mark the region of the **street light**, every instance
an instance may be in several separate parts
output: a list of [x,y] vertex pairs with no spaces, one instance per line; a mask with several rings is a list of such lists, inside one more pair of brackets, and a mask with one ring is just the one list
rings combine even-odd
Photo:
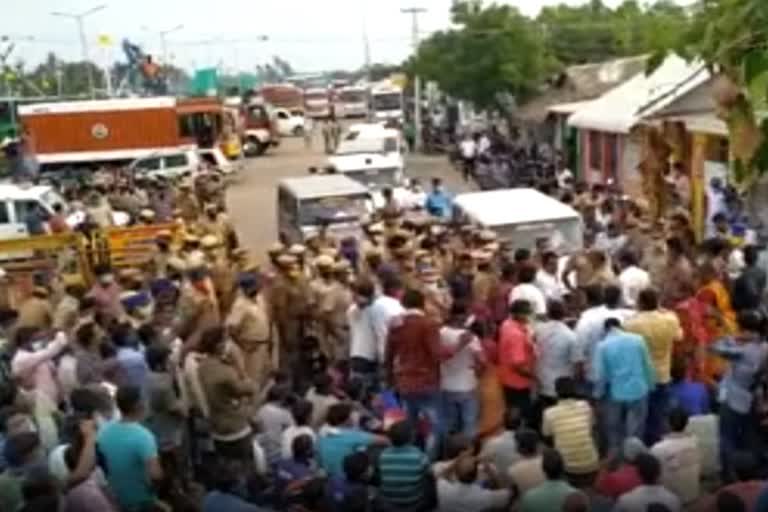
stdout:
[[83,59],[86,65],[88,82],[91,97],[95,96],[93,72],[90,63],[87,39],[84,26],[84,18],[102,10],[106,8],[106,4],[102,4],[82,12],[78,13],[72,13],[56,11],[49,13],[53,16],[61,17],[75,20],[77,25],[80,40]]
[[183,24],[180,24],[175,27],[163,30],[153,30],[145,26],[141,28],[148,32],[154,32],[159,36],[161,44],[161,51],[163,63],[167,68],[168,62],[167,39],[166,39],[169,34],[176,32],[184,28]]

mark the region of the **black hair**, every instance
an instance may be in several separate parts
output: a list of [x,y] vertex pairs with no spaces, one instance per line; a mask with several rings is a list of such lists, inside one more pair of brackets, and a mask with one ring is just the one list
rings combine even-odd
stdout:
[[604,322],[604,330],[607,331],[613,328],[620,328],[621,326],[621,322],[618,318],[612,317],[607,319]]
[[398,276],[391,273],[387,273],[382,276],[381,282],[381,286],[383,293],[387,295],[391,295],[403,289],[403,282]]
[[447,438],[445,446],[445,457],[450,460],[456,458],[471,447],[472,443],[470,439],[465,435],[461,433],[456,433]]
[[759,256],[759,250],[756,246],[752,245],[748,245],[743,248],[743,253],[745,264],[748,266],[752,266],[758,262]]
[[627,250],[623,250],[619,255],[618,260],[621,265],[626,267],[633,266],[637,265],[637,258],[633,251]]
[[547,303],[548,316],[551,320],[560,321],[567,317],[567,311],[565,305],[562,301],[554,299],[550,299]]
[[353,482],[363,482],[365,479],[370,466],[370,460],[368,455],[363,452],[355,452],[345,457],[343,461],[343,467],[344,473],[348,481]]
[[314,451],[314,443],[312,437],[306,434],[302,434],[294,438],[291,445],[291,452],[294,459],[305,461],[311,459]]
[[518,448],[518,452],[522,455],[527,456],[532,456],[537,452],[540,439],[539,434],[534,430],[527,428],[525,428],[518,431],[515,436]]
[[509,308],[510,315],[518,317],[525,316],[532,314],[533,310],[530,302],[526,300],[522,299],[517,299],[512,302]]
[[518,271],[518,281],[522,283],[533,283],[535,280],[537,272],[537,268],[533,265],[524,264],[520,267]]
[[557,450],[550,448],[544,448],[542,456],[542,469],[547,478],[547,479],[554,480],[562,478],[565,472],[564,462],[562,457]]
[[603,287],[597,284],[593,284],[585,287],[584,290],[586,300],[588,305],[592,307],[598,306],[604,304],[604,292]]
[[425,302],[424,294],[419,290],[413,289],[406,290],[402,300],[402,304],[404,308],[409,309],[423,309]]
[[672,362],[671,369],[671,380],[674,382],[679,382],[685,380],[687,376],[688,368],[687,364],[684,358],[674,358]]
[[305,426],[309,425],[311,419],[313,408],[313,403],[306,400],[297,400],[293,405],[291,409],[292,416],[297,426]]
[[83,324],[76,330],[75,335],[76,342],[80,345],[84,347],[90,347],[96,338],[96,330],[95,326],[92,322],[88,322]]
[[514,262],[518,263],[530,260],[531,258],[531,251],[526,248],[520,248],[515,251],[514,256]]
[[403,420],[395,423],[388,429],[388,435],[394,447],[401,447],[413,443],[414,433],[409,421]]
[[637,301],[638,309],[641,311],[651,311],[656,310],[659,306],[659,298],[658,294],[656,290],[652,288],[645,288],[639,292]]
[[129,416],[137,411],[141,407],[142,401],[142,396],[140,388],[133,386],[125,386],[118,388],[115,399],[118,409],[123,417]]
[[555,384],[555,388],[557,396],[562,399],[568,399],[575,398],[577,395],[576,385],[575,381],[572,377],[564,376],[556,379]]
[[656,485],[661,475],[661,466],[657,458],[650,454],[646,453],[642,453],[637,455],[634,461],[634,466],[636,467],[642,482],[646,485]]
[[622,291],[618,286],[614,285],[606,285],[603,290],[603,300],[605,305],[610,308],[617,308],[620,306],[622,298]]
[[286,384],[280,384],[274,383],[269,389],[267,393],[266,400],[267,402],[282,403],[287,399],[290,394],[290,387]]
[[517,269],[516,265],[512,263],[505,263],[502,267],[501,271],[501,275],[503,279],[509,281],[514,279],[516,275]]
[[151,371],[156,372],[162,372],[167,369],[167,365],[171,352],[169,348],[164,345],[155,344],[148,347],[145,353],[145,357],[147,364]]
[[20,348],[28,345],[41,330],[39,328],[31,326],[22,326],[17,329],[15,336],[15,342],[16,346]]
[[333,405],[328,409],[327,418],[327,422],[330,426],[335,427],[341,426],[348,421],[352,413],[351,405],[344,403],[338,403]]
[[669,411],[668,416],[668,422],[670,427],[673,432],[683,432],[688,424],[689,416],[687,412],[682,407],[676,407]]

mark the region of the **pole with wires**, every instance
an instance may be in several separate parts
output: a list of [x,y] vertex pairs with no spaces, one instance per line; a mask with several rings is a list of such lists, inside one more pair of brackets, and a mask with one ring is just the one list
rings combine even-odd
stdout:
[[[414,74],[414,114],[413,118],[414,128],[414,149],[419,152],[422,147],[421,105],[421,83],[419,75]],[[412,27],[412,42],[414,54],[418,53],[419,39],[419,15],[428,11],[424,8],[418,7],[402,8],[401,13],[411,15]]]
[[88,42],[85,30],[84,22],[84,18],[102,10],[106,8],[106,5],[99,5],[81,13],[56,12],[52,12],[51,15],[71,19],[76,21],[83,59],[86,68],[89,91],[92,98],[95,97],[94,79],[92,66],[90,62]]

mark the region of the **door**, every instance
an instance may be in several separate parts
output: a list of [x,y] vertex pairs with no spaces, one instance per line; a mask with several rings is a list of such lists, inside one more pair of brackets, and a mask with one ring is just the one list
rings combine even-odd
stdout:
[[[30,216],[39,205],[38,201],[26,200],[18,200],[13,202],[13,216],[10,224],[12,227],[13,237],[25,237],[30,235],[28,228],[28,221]],[[38,220],[42,223],[44,219]],[[38,217],[41,214],[37,213]]]
[[275,116],[275,117],[279,134],[284,136],[286,135],[290,135],[292,130],[290,116],[288,112],[284,110],[277,110]]

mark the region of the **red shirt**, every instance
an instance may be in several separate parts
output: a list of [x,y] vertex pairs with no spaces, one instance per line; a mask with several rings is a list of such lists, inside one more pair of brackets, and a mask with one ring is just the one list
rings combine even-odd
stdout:
[[535,372],[536,356],[532,336],[526,325],[511,319],[507,319],[502,323],[499,333],[499,362],[498,373],[501,383],[506,387],[516,389],[529,389],[532,384],[532,377],[521,375],[514,367],[523,366],[531,376]]
[[395,386],[400,393],[416,393],[438,391],[440,387],[440,372],[441,354],[439,330],[441,326],[432,319],[421,312],[408,310],[399,321],[395,320],[390,329],[388,343],[388,360],[392,362]]
[[612,499],[616,499],[622,495],[633,490],[643,484],[635,466],[630,464],[623,464],[613,472],[601,471],[596,480],[594,487],[597,492],[601,495]]

